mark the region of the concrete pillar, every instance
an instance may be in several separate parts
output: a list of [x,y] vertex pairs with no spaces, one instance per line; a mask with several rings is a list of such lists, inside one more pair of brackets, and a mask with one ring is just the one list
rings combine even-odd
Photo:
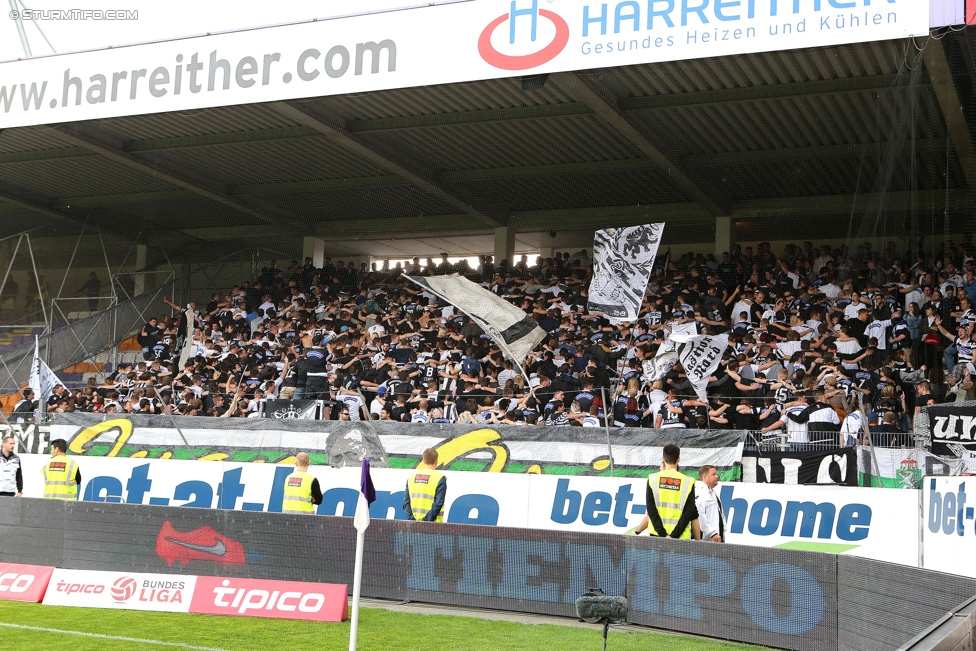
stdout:
[[[136,253],[135,268],[137,271],[145,268],[147,261],[147,246],[142,244],[137,244],[136,249]],[[142,295],[145,291],[145,273],[136,273],[133,277],[133,296]]]
[[732,244],[732,218],[720,216],[715,218],[715,247],[714,251],[716,260],[720,261],[722,253],[730,251]]
[[552,258],[554,253],[554,247],[540,247],[540,251],[539,254],[541,259]]
[[324,261],[325,241],[319,238],[309,236],[303,239],[303,263],[305,257],[311,257],[313,265],[317,268],[322,268]]
[[507,260],[510,267],[515,264],[514,256],[515,240],[515,232],[513,228],[507,226],[494,228],[494,266],[496,267],[500,264],[502,260]]

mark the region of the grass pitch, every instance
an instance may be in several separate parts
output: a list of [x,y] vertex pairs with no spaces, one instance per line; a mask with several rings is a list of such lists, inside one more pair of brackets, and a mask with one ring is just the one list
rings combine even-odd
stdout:
[[[349,623],[333,624],[300,621],[59,607],[0,601],[0,649],[19,649],[35,651],[159,651],[184,649],[198,651],[340,650],[348,648]],[[484,651],[537,649],[575,651],[602,648],[601,632],[597,627],[587,628],[541,624],[525,624],[446,615],[420,615],[361,607],[357,648],[368,651],[414,651],[445,650]],[[608,649],[614,651],[677,651],[760,650],[760,647],[658,633],[610,630]]]

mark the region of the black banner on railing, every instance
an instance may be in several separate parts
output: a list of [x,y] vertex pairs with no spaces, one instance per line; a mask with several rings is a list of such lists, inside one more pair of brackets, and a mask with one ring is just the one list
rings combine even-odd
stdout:
[[829,484],[858,486],[858,468],[855,448],[837,448],[839,449],[798,452],[767,452],[745,451],[742,458],[744,482],[788,484]]
[[967,407],[950,405],[927,407],[926,412],[928,416],[932,445],[932,453],[942,456],[962,457],[965,451],[976,451],[976,407]]

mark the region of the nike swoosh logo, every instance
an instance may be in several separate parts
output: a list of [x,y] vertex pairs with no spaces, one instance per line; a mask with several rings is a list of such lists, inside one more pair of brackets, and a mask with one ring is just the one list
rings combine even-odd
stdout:
[[165,540],[179,546],[193,550],[211,554],[215,556],[224,556],[227,551],[226,545],[219,539],[215,544],[211,546],[198,545],[166,537]]

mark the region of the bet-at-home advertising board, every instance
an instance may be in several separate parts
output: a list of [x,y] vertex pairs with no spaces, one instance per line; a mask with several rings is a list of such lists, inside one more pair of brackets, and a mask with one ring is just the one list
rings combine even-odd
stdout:
[[[850,487],[726,483],[717,488],[726,514],[728,543],[843,553],[913,566],[918,565],[918,492]],[[646,479],[634,478],[576,477],[447,471],[446,521],[450,523],[626,534],[631,534],[645,514]],[[291,465],[114,458],[77,457],[82,475],[81,498],[88,501],[275,512],[281,510],[284,480],[294,470]],[[352,516],[358,499],[360,468],[311,467],[310,472],[318,478],[325,498],[316,511],[322,515]],[[409,469],[373,469],[372,476],[378,495],[370,510],[372,518],[403,519],[402,504]],[[26,497],[42,496],[41,468],[48,456],[23,455]]]

